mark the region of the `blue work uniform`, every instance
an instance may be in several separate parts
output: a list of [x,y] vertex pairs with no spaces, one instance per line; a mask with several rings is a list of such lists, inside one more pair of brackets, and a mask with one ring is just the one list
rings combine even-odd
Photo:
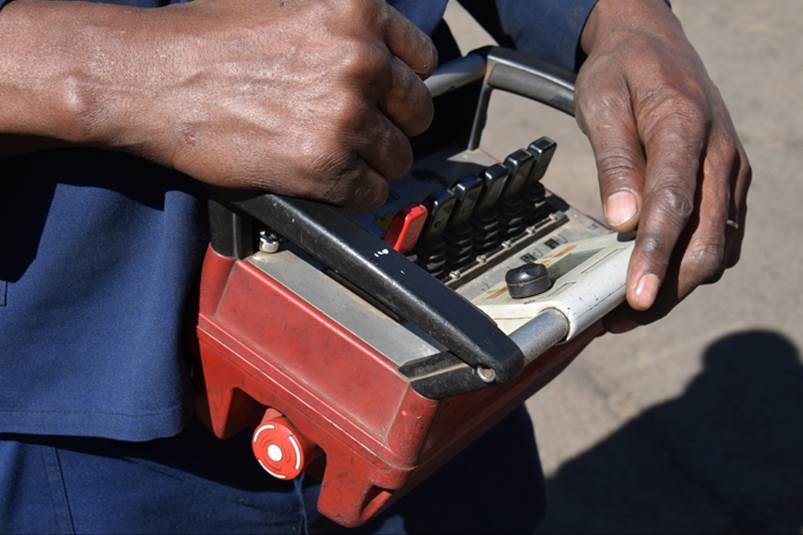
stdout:
[[[318,521],[313,502],[318,488],[311,482],[282,483],[264,477],[238,441],[217,441],[193,420],[187,367],[181,349],[187,321],[185,306],[193,293],[207,239],[204,187],[187,176],[128,155],[76,147],[0,159],[0,532],[305,531]],[[529,419],[521,409],[372,525],[371,529],[399,531],[424,526],[454,530],[531,529],[543,506],[543,482]],[[464,2],[502,44],[517,47],[567,69],[576,69],[581,61],[579,35],[595,0],[480,0]],[[457,55],[456,48],[441,18],[448,0],[398,0],[391,3],[434,38],[444,60]],[[504,450],[510,465],[489,475],[474,470],[487,449]],[[155,8],[171,2],[154,0],[121,0],[113,3]]]

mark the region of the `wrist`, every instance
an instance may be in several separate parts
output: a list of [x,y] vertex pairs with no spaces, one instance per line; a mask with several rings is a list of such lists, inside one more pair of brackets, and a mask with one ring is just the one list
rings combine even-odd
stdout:
[[591,12],[581,36],[581,47],[585,53],[589,54],[603,42],[621,35],[637,32],[642,33],[647,33],[658,36],[675,34],[682,31],[679,22],[674,16],[665,0],[599,0]]

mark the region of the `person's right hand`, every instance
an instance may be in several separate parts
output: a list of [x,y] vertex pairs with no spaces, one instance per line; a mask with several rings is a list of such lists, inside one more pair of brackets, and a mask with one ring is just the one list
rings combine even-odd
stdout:
[[[400,178],[411,166],[413,156],[408,137],[424,132],[433,118],[433,104],[422,79],[437,66],[437,53],[430,39],[397,11],[381,0],[291,0],[266,2],[262,0],[196,0],[190,3],[141,12],[141,33],[133,37],[135,44],[150,46],[147,66],[131,68],[106,100],[112,106],[121,106],[114,127],[105,132],[101,144],[134,152],[207,183],[223,187],[256,189],[323,200],[357,210],[374,208],[386,201],[389,180]],[[142,46],[132,51],[120,50],[115,55],[144,54]],[[139,65],[126,58],[127,65]]]

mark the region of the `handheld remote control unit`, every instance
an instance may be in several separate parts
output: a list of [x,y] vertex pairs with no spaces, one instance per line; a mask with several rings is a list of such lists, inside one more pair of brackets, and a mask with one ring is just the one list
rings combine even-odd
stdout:
[[416,162],[408,176],[392,184],[388,203],[374,213],[354,216],[327,204],[269,194],[241,196],[220,192],[210,204],[211,243],[204,262],[197,329],[199,356],[196,374],[199,410],[218,438],[251,429],[255,468],[279,479],[293,479],[303,472],[322,480],[318,510],[343,526],[361,525],[429,475],[557,375],[601,331],[600,320],[624,299],[625,277],[633,242],[577,211],[541,184],[557,144],[543,136],[498,159],[479,148],[492,90],[510,91],[573,114],[573,76],[518,52],[489,47],[444,66],[426,82],[434,96],[480,81],[482,86],[468,148],[445,148]]

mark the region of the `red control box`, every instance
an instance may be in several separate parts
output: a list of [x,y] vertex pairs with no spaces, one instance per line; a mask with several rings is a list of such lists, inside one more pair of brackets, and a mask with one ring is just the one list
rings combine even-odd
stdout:
[[[248,261],[221,256],[210,248],[204,263],[197,333],[200,345],[199,408],[215,434],[222,439],[245,429],[254,429],[254,451],[264,469],[289,479],[304,470],[323,479],[318,506],[321,513],[344,526],[359,526],[441,466],[558,374],[600,329],[591,329],[569,344],[556,347],[528,366],[514,382],[438,401],[419,395],[393,362]],[[279,432],[264,427],[271,423],[279,423]]]

